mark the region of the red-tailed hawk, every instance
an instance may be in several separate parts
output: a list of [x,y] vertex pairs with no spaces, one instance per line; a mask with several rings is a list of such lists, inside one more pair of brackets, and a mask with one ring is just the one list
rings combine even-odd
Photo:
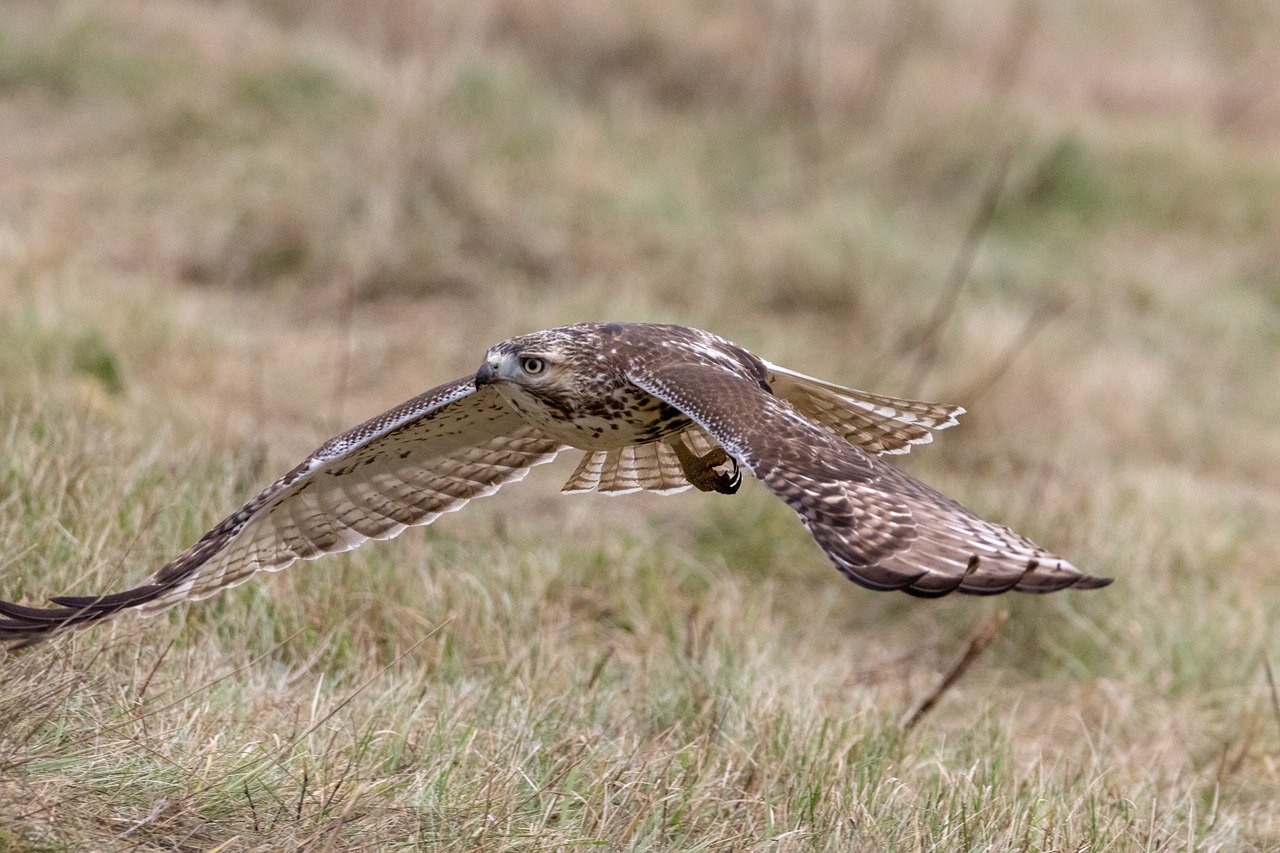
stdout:
[[350,549],[369,539],[387,539],[493,492],[569,448],[587,451],[563,490],[608,492],[700,490],[734,494],[744,469],[791,506],[836,567],[851,580],[874,590],[900,590],[922,597],[1098,588],[1111,580],[1085,575],[1068,562],[1003,526],[986,521],[880,458],[931,440],[931,430],[953,426],[962,408],[890,398],[842,387],[779,367],[709,332],[672,325],[588,323],[535,332],[492,346],[477,373],[437,387],[330,440],[136,588],[109,595],[53,598],[54,607],[40,609],[0,601],[0,637],[28,646],[66,628],[89,625],[131,608],[152,614],[185,600],[205,598],[246,580],[258,570],[279,571],[295,561]]

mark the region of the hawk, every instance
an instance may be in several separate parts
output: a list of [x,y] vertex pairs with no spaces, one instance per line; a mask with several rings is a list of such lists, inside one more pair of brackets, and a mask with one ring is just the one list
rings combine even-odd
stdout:
[[1006,527],[987,521],[880,458],[932,440],[931,431],[954,426],[963,408],[899,399],[850,389],[780,367],[710,332],[675,325],[583,323],[523,335],[492,346],[475,374],[438,386],[333,438],[136,587],[115,594],[54,597],[53,607],[39,608],[0,601],[0,637],[26,647],[64,630],[91,625],[130,609],[151,615],[185,600],[207,598],[262,571],[276,572],[295,562],[353,548],[369,539],[388,539],[525,477],[528,470],[570,449],[586,451],[563,491],[619,494],[640,490],[668,493],[690,488],[733,495],[746,470],[791,507],[831,561],[847,578],[865,587],[933,598],[955,592],[980,595],[1099,588],[1111,580],[1091,576]]

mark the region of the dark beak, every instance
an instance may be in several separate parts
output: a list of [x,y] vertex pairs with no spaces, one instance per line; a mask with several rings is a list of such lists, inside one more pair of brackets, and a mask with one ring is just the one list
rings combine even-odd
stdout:
[[487,362],[480,367],[475,376],[475,386],[477,390],[496,381],[496,373],[492,365]]

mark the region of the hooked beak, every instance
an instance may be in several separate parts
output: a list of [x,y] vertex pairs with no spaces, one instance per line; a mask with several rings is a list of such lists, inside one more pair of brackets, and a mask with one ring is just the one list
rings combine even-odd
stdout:
[[497,373],[496,369],[500,362],[500,357],[496,355],[491,355],[479,369],[476,374],[475,379],[475,386],[477,390],[484,386],[489,385],[497,381]]

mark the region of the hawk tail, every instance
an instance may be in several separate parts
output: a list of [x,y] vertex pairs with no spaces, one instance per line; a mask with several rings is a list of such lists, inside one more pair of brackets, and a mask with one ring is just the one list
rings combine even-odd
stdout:
[[957,417],[965,412],[964,407],[885,396],[841,386],[767,363],[770,385],[775,395],[788,401],[803,414],[830,429],[859,448],[878,455],[907,453],[912,445],[928,443],[933,439],[932,432],[957,425]]

